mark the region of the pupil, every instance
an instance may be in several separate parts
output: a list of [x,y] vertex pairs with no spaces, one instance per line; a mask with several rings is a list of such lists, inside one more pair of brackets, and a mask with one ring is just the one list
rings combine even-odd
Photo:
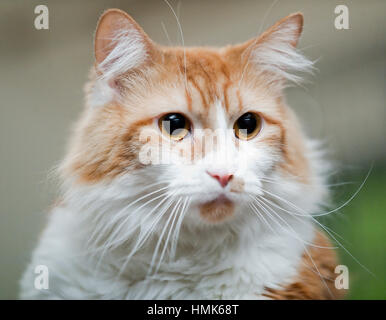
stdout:
[[170,134],[177,134],[180,129],[184,129],[185,127],[186,121],[184,117],[180,114],[171,114],[167,116],[165,120],[168,121],[169,121],[170,129]]
[[247,113],[245,114],[239,118],[237,122],[239,129],[244,130],[246,130],[247,134],[251,134],[256,129],[257,125],[257,121],[255,116],[251,113]]

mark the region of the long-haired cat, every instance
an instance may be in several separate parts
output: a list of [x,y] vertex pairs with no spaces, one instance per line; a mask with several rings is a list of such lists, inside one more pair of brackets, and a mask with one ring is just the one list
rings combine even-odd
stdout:
[[[299,73],[311,71],[313,65],[296,48],[303,26],[303,16],[299,13],[290,15],[279,21],[257,38],[244,43],[221,48],[203,47],[166,47],[154,43],[130,16],[116,8],[105,12],[100,19],[95,36],[95,61],[87,88],[86,108],[76,127],[66,156],[59,169],[63,184],[62,201],[51,212],[48,223],[21,282],[21,298],[78,299],[312,299],[338,298],[341,294],[334,286],[336,260],[329,241],[312,215],[320,210],[328,194],[325,178],[328,167],[313,143],[305,138],[294,114],[285,102],[283,91],[287,84],[301,81]],[[43,289],[35,286],[35,267],[45,265],[49,273],[49,286]]]

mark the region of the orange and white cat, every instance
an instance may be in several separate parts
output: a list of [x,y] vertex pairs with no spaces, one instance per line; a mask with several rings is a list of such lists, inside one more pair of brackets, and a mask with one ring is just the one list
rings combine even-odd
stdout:
[[[60,168],[63,185],[62,202],[51,211],[48,223],[21,282],[21,298],[52,299],[318,299],[340,297],[334,286],[335,256],[312,214],[319,211],[328,194],[325,178],[328,167],[314,144],[305,138],[294,114],[285,103],[283,91],[287,84],[302,81],[299,73],[311,71],[313,65],[296,48],[303,24],[302,13],[292,14],[279,21],[260,36],[245,43],[222,48],[202,47],[193,48],[161,46],[153,42],[130,16],[116,8],[105,12],[99,22],[95,37],[95,62],[87,88],[86,107],[72,137],[68,152]],[[40,290],[34,286],[36,265],[46,265],[49,272],[49,288]]]

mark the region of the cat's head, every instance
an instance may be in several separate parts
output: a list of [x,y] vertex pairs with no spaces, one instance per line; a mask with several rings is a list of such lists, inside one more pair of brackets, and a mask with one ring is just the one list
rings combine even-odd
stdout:
[[[131,17],[122,11],[114,9],[104,13],[99,22],[95,37],[95,63],[87,89],[87,107],[75,133],[62,169],[63,175],[77,185],[108,185],[117,182],[124,185],[120,196],[134,199],[152,192],[154,198],[164,191],[180,211],[189,203],[191,214],[186,218],[204,224],[218,224],[244,214],[256,205],[256,198],[268,192],[280,196],[291,193],[307,197],[303,192],[315,188],[318,183],[308,155],[308,150],[294,114],[284,103],[283,90],[288,82],[300,82],[299,72],[311,70],[313,64],[295,49],[304,24],[301,13],[291,14],[278,22],[257,38],[238,45],[231,45],[221,48],[202,47],[198,48],[166,47],[154,43]],[[152,206],[164,199],[160,197]]]

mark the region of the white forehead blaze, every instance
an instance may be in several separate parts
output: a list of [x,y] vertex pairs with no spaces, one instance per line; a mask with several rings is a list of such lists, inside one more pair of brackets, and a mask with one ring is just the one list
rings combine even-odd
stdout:
[[216,101],[215,106],[215,110],[216,114],[215,119],[215,128],[217,129],[221,129],[225,130],[228,129],[228,121],[226,112],[224,107],[220,101]]
[[238,151],[234,142],[232,125],[230,125],[227,112],[221,102],[222,101],[216,101],[211,115],[210,134],[204,134],[206,151],[205,156],[201,164],[202,164],[205,170],[221,174],[228,174],[235,171],[235,159],[237,156]]

